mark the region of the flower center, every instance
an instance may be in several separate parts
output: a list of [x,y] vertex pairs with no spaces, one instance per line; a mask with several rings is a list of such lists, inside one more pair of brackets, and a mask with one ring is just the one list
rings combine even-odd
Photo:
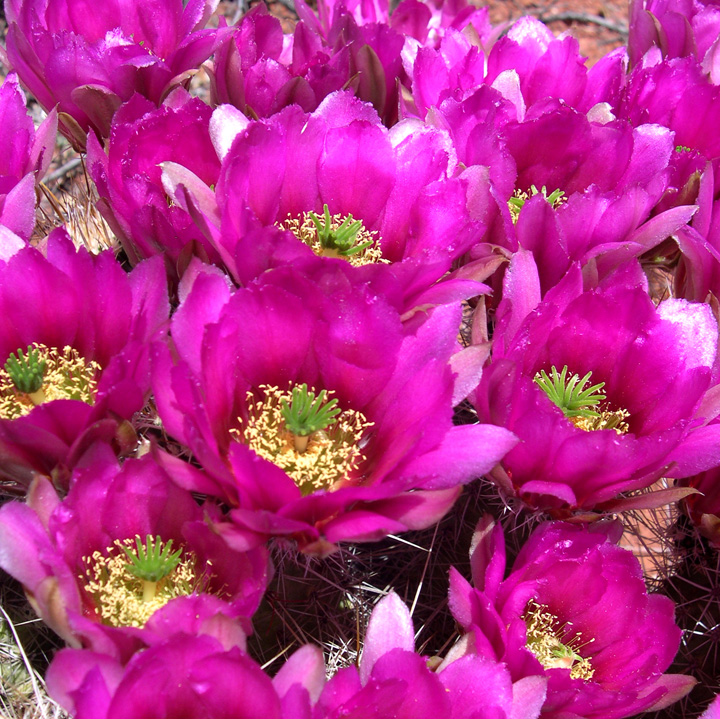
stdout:
[[262,398],[258,401],[252,392],[247,392],[248,418],[239,429],[231,430],[232,434],[258,454],[281,468],[293,479],[304,496],[320,489],[328,489],[354,472],[365,458],[362,452],[365,431],[372,425],[362,413],[352,410],[340,410],[337,399],[330,397],[334,393],[323,390],[316,394],[315,390],[303,384],[284,391],[275,386],[261,385]]
[[564,192],[558,189],[554,190],[549,196],[544,185],[539,191],[535,185],[531,185],[529,193],[518,189],[508,201],[508,205],[513,223],[517,223],[520,213],[525,203],[530,197],[541,194],[551,206],[555,209],[561,205],[566,199]]
[[175,598],[203,590],[209,579],[208,575],[196,576],[196,556],[179,549],[172,553],[173,540],[163,543],[160,537],[147,535],[144,543],[138,535],[133,539],[117,540],[103,553],[96,551],[89,557],[82,557],[88,569],[82,579],[86,590],[95,601],[97,610],[104,624],[119,627],[125,626],[142,627],[153,613]]
[[570,678],[590,681],[595,673],[590,660],[579,655],[577,650],[595,641],[592,639],[583,643],[580,632],[570,636],[572,626],[570,622],[560,625],[557,617],[549,611],[547,606],[537,604],[534,600],[529,601],[523,617],[527,627],[526,636],[526,646],[535,656],[545,669],[561,668],[570,670]]
[[573,425],[585,431],[612,429],[618,434],[626,434],[630,428],[626,421],[630,415],[626,409],[612,409],[605,402],[607,396],[600,391],[604,386],[604,382],[586,387],[590,382],[591,371],[581,378],[576,374],[568,375],[568,367],[564,366],[560,373],[553,365],[549,376],[544,369],[535,375],[534,382],[544,391],[547,396],[563,413]]
[[45,402],[61,399],[71,399],[93,404],[97,389],[97,376],[101,369],[100,365],[93,361],[85,361],[73,347],[65,346],[62,351],[39,344],[28,346],[26,353],[21,348],[9,357],[0,373],[0,418],[14,419],[27,414],[36,406]]
[[344,259],[354,266],[360,266],[377,263],[389,263],[383,256],[377,240],[377,232],[369,232],[360,220],[354,220],[351,214],[345,217],[338,214],[331,217],[327,203],[322,217],[313,212],[304,213],[300,219],[289,217],[283,222],[277,224],[281,229],[290,231],[300,240],[312,248],[317,255]]

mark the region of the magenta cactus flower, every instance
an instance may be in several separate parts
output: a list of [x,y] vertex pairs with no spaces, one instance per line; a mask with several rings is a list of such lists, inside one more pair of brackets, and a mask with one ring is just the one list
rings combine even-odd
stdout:
[[403,97],[403,107],[405,116],[417,116],[424,119],[431,107],[440,105],[442,101],[449,97],[461,101],[481,85],[485,76],[486,56],[461,32],[447,29],[437,49],[430,47],[418,47],[412,68],[411,80],[412,94],[412,104]]
[[0,507],[0,566],[23,584],[38,615],[72,646],[82,646],[114,656],[123,663],[137,650],[181,632],[243,638],[250,628],[247,620],[257,608],[270,576],[267,553],[262,547],[245,554],[228,548],[203,520],[203,511],[188,492],[176,486],[149,454],[139,460],[127,459],[121,469],[107,445],[96,445],[82,467],[75,470],[67,497],[61,500],[45,477],[37,477],[28,494],[27,504],[12,502]]
[[598,103],[615,101],[623,79],[622,50],[608,56],[589,71],[585,64],[585,58],[580,55],[578,41],[569,35],[558,38],[542,23],[535,18],[527,16],[516,21],[504,36],[495,43],[487,58],[487,73],[485,79],[486,84],[496,83],[503,75],[509,82],[511,73],[515,72],[524,104],[528,110],[541,101],[552,98],[586,113]]
[[84,148],[87,134],[91,129],[103,138],[108,137],[113,113],[137,91],[158,105],[173,88],[186,82],[200,64],[212,54],[222,39],[222,33],[204,27],[217,4],[217,0],[195,0],[185,3],[180,0],[113,0],[97,5],[71,0],[8,0],[5,4],[5,13],[9,24],[7,38],[7,60],[25,85],[47,111],[58,105],[61,130],[80,148]]
[[259,715],[280,719],[311,717],[315,719],[385,719],[390,716],[405,719],[425,719],[431,712],[454,719],[466,719],[490,713],[498,719],[537,719],[545,694],[545,679],[528,677],[513,685],[504,665],[477,657],[462,657],[437,673],[428,667],[425,659],[414,652],[412,622],[407,608],[393,592],[378,603],[371,614],[359,667],[344,667],[326,682],[321,650],[307,644],[294,653],[271,681],[239,646],[229,646],[215,637],[178,634],[133,656],[125,667],[108,655],[86,650],[66,649],[57,654],[46,676],[50,693],[78,719],[130,719],[150,710],[156,719],[171,719],[190,711],[209,719],[227,718],[227,706],[232,706],[232,717],[254,719]]
[[390,19],[391,27],[406,36],[403,51],[403,61],[407,71],[406,56],[411,59],[419,47],[439,47],[444,37],[449,34],[457,37],[457,33],[465,32],[470,34],[476,33],[476,38],[484,52],[488,52],[496,40],[507,28],[509,23],[504,23],[494,26],[489,21],[489,7],[479,7],[464,0],[449,2],[442,0],[429,2],[413,0],[402,0],[394,10]]
[[[460,308],[457,304],[438,307],[404,326],[396,310],[366,285],[352,280],[336,266],[329,265],[307,278],[296,268],[280,268],[265,274],[259,282],[232,293],[223,278],[207,272],[198,273],[191,288],[181,285],[183,301],[173,318],[171,331],[178,361],[173,363],[169,349],[158,346],[155,364],[155,398],[166,431],[189,447],[204,472],[176,460],[167,466],[172,475],[185,486],[222,498],[232,508],[226,520],[220,518],[214,528],[234,546],[251,546],[274,534],[293,537],[305,551],[324,552],[341,540],[369,541],[397,531],[427,526],[443,515],[455,500],[462,484],[490,469],[515,441],[505,429],[483,425],[452,426],[452,405],[476,383],[478,367],[456,360]],[[233,357],[233,372],[227,372],[226,358]]]
[[628,44],[629,59],[632,67],[638,66],[653,47],[665,58],[693,56],[702,63],[703,69],[715,84],[720,77],[717,57],[719,48],[718,35],[720,31],[720,12],[715,4],[695,0],[631,0],[630,5],[630,18]]
[[493,339],[492,362],[485,368],[480,384],[471,398],[481,421],[494,423],[515,433],[521,439],[491,475],[507,494],[519,497],[530,506],[552,511],[560,517],[578,511],[619,508],[624,500],[613,500],[620,493],[647,487],[660,477],[682,477],[715,466],[718,425],[708,424],[719,412],[708,391],[716,384],[717,323],[709,307],[677,299],[667,300],[656,308],[648,296],[643,275],[635,264],[593,291],[583,291],[580,269],[574,267],[560,284],[540,301],[539,279],[530,253],[517,253],[510,264]]
[[0,336],[0,461],[0,475],[26,487],[35,471],[52,477],[58,487],[67,487],[69,471],[94,440],[113,441],[127,451],[136,440],[128,421],[142,407],[149,389],[148,343],[166,333],[169,310],[166,281],[160,259],[141,264],[128,276],[110,251],[94,256],[83,249],[77,250],[63,229],[58,229],[47,238],[45,255],[32,246],[25,247],[0,266],[0,315],[3,321]]
[[720,204],[714,198],[716,181],[713,164],[706,161],[699,152],[678,149],[677,153],[679,161],[678,165],[679,173],[686,178],[686,183],[682,191],[686,196],[693,197],[698,210],[688,225],[677,232],[674,238],[677,244],[674,248],[667,243],[665,256],[677,257],[677,266],[672,278],[673,294],[691,301],[704,302],[710,292],[720,291],[720,255],[717,250],[720,245]]
[[233,35],[217,49],[213,62],[208,66],[211,82],[211,97],[214,105],[229,104],[240,110],[248,117],[268,117],[289,104],[298,104],[306,112],[314,111],[323,99],[330,93],[345,88],[358,89],[361,75],[351,73],[351,53],[343,42],[336,47],[330,46],[318,35],[309,30],[303,21],[298,22],[292,35],[284,35],[280,21],[261,4],[251,8],[233,29]]
[[268,117],[290,104],[298,104],[306,112],[313,112],[328,94],[346,88],[360,99],[371,103],[388,127],[397,121],[398,97],[396,79],[404,82],[405,71],[412,70],[412,61],[422,45],[435,46],[446,35],[451,36],[450,44],[458,44],[468,51],[471,45],[461,32],[471,26],[488,50],[505,27],[491,27],[487,8],[480,9],[463,2],[424,3],[413,0],[401,4],[389,19],[387,3],[319,3],[317,17],[304,2],[297,6],[301,18],[292,35],[284,35],[279,20],[271,16],[263,4],[253,7],[234,28],[232,38],[220,45],[210,69],[213,104],[232,104],[249,118]]
[[204,635],[178,634],[133,656],[125,666],[107,654],[75,649],[64,649],[57,654],[47,672],[47,683],[50,694],[77,719],[134,719],[149,715],[157,719],[177,719],[183,716],[202,717],[206,719],[256,719],[261,716],[270,719],[290,719],[291,715],[282,712],[279,697],[272,681],[252,659],[238,646],[229,647],[216,637]]
[[88,168],[100,196],[99,208],[119,239],[131,263],[163,253],[168,274],[176,282],[192,256],[198,255],[207,260],[219,261],[217,253],[184,210],[170,202],[162,183],[161,162],[177,162],[209,185],[216,184],[219,174],[220,164],[210,138],[209,128],[211,109],[204,103],[178,88],[159,109],[137,94],[117,112],[113,121],[106,152],[92,136],[88,143]]
[[713,130],[720,118],[720,88],[711,82],[704,67],[696,58],[691,56],[661,60],[651,54],[647,62],[634,68],[628,77],[625,88],[616,111],[618,117],[627,119],[635,126],[646,123],[656,123],[673,130],[675,146],[691,151],[698,151],[706,160],[712,160],[720,156],[720,140]]
[[546,522],[537,528],[520,551],[507,577],[503,531],[488,515],[479,522],[470,552],[474,587],[453,568],[450,577],[450,604],[453,615],[467,633],[461,645],[463,653],[505,662],[514,680],[536,675],[547,678],[547,695],[540,714],[545,719],[581,716],[587,719],[621,719],[641,712],[661,709],[685,695],[697,681],[690,676],[665,674],[679,646],[681,631],[673,620],[674,606],[668,598],[647,593],[639,562],[630,551],[617,547],[622,530],[619,522],[602,523],[585,527],[559,522]]
[[696,302],[704,302],[710,293],[717,295],[720,291],[720,202],[716,198],[717,180],[715,170],[715,162],[707,162],[698,151],[683,150],[679,149],[678,154],[684,164],[683,173],[687,178],[686,194],[695,197],[697,211],[688,226],[680,229],[675,236],[677,244],[676,248],[669,247],[669,258],[677,258],[677,265],[672,279],[674,295]]
[[472,40],[462,32],[448,28],[437,47],[417,47],[409,73],[412,84],[412,103],[403,98],[404,112],[424,118],[431,107],[438,107],[449,98],[461,103],[484,85],[494,87],[516,106],[517,120],[523,121],[526,113],[546,112],[545,104],[552,100],[560,101],[584,114],[590,112],[599,113],[602,103],[617,104],[624,79],[625,54],[622,50],[611,53],[589,70],[579,52],[577,40],[569,36],[557,39],[544,24],[532,17],[522,17],[498,40],[497,35],[503,28],[477,30],[481,40]]
[[[328,682],[318,700],[315,710],[317,716],[331,718],[340,717],[378,719],[389,716],[395,716],[407,719],[422,719],[430,714],[453,717],[451,701],[438,675],[429,669],[424,658],[415,653],[413,627],[409,612],[398,596],[392,593],[380,601],[373,610],[367,629],[359,667],[352,666],[339,670]],[[503,667],[497,668],[501,674]]]
[[655,124],[633,125],[609,116],[594,118],[553,100],[526,114],[522,97],[501,84],[504,91],[485,85],[460,102],[448,97],[434,114],[435,121],[450,133],[460,161],[471,170],[488,172],[493,201],[486,205],[480,218],[488,229],[482,241],[470,250],[471,261],[482,259],[494,245],[515,252],[520,248],[532,251],[539,269],[543,293],[555,285],[576,261],[601,278],[630,257],[643,255],[683,228],[697,211],[693,198],[677,191],[672,182],[684,186],[688,180],[685,172],[674,173],[675,141],[672,131]]
[[385,0],[369,3],[362,3],[354,0],[350,3],[324,2],[319,3],[317,16],[304,0],[299,0],[297,7],[297,12],[308,33],[316,35],[326,47],[333,48],[334,53],[341,52],[346,48],[350,67],[350,86],[359,99],[371,103],[386,126],[391,127],[398,119],[398,80],[402,75],[402,54],[404,43],[404,37],[388,24],[388,4]]
[[510,249],[521,247],[532,251],[536,258],[544,291],[556,284],[574,261],[584,266],[592,262],[601,278],[631,256],[640,256],[686,226],[696,211],[694,204],[662,205],[671,188],[674,141],[672,133],[658,125],[644,124],[632,129],[626,122],[616,121],[603,124],[588,121],[586,117],[565,107],[523,123],[512,123],[504,128],[505,146],[515,160],[517,169],[516,190],[507,202],[514,222],[508,235]]
[[[441,666],[436,672],[430,669],[426,659],[415,653],[413,624],[409,611],[396,594],[390,593],[377,604],[372,612],[363,644],[363,653],[358,667],[352,666],[340,670],[323,686],[311,715],[320,719],[384,719],[390,716],[406,719],[425,719],[433,714],[454,719],[468,719],[479,716],[492,716],[498,719],[537,719],[545,696],[545,679],[527,678],[513,685],[506,667],[500,663],[474,656],[466,656]],[[291,673],[296,674],[295,687],[302,676],[297,665]],[[289,670],[283,683],[289,683]]]
[[524,678],[514,685],[507,669],[503,664],[477,656],[465,656],[455,659],[449,658],[439,666],[437,672],[430,671],[425,660],[414,652],[414,630],[409,610],[396,594],[392,593],[380,601],[373,610],[367,629],[359,671],[354,667],[341,670],[329,681],[318,703],[332,717],[372,717],[378,719],[392,715],[409,719],[424,719],[432,715],[463,719],[484,715],[505,719],[537,719],[545,697],[545,683],[544,679]]
[[27,113],[24,95],[19,87],[16,73],[10,73],[5,79],[0,90],[0,113],[3,119],[1,132],[4,147],[8,148],[0,160],[0,260],[6,260],[16,251],[23,247],[32,234],[35,224],[36,186],[46,172],[51,161],[57,127],[57,113],[53,110],[36,130],[32,120]]
[[237,285],[245,285],[266,269],[319,255],[335,263],[339,260],[357,267],[356,277],[401,289],[403,311],[434,302],[429,295],[456,292],[455,300],[484,293],[487,289],[475,282],[446,276],[454,262],[481,236],[483,226],[477,219],[491,200],[485,172],[470,171],[455,177],[456,163],[446,134],[408,120],[387,131],[373,109],[344,91],[328,95],[316,112],[308,114],[293,105],[265,120],[249,122],[227,105],[215,110],[210,131],[223,163],[214,191],[177,162],[163,164],[163,181],[177,205],[186,208],[205,230]]
[[357,24],[362,26],[380,23],[387,25],[390,17],[388,0],[374,0],[370,2],[363,2],[359,0],[351,0],[347,2],[339,2],[335,0],[323,0],[318,3],[316,16],[310,9],[305,2],[302,0],[302,5],[299,13],[302,20],[310,12],[313,23],[319,28],[322,33],[327,35],[342,16],[347,15],[351,16]]
[[[488,8],[478,8],[462,0],[458,2],[424,2],[409,0],[400,3],[390,17],[388,2],[318,2],[317,17],[303,0],[297,5],[303,31],[301,49],[296,41],[293,45],[293,65],[296,61],[296,48],[301,54],[307,45],[317,45],[317,40],[309,41],[309,37],[319,38],[326,47],[333,49],[332,69],[325,69],[322,76],[324,83],[331,79],[337,81],[336,69],[349,59],[350,74],[347,86],[361,99],[372,103],[388,127],[398,120],[398,100],[401,107],[401,118],[418,112],[398,90],[397,82],[409,88],[413,81],[413,66],[418,52],[425,48],[437,48],[446,36],[450,36],[445,49],[456,44],[465,47],[461,33],[468,33],[486,53],[506,27],[505,23],[494,28],[490,23]],[[303,107],[308,95],[304,85],[297,84]],[[477,47],[470,61],[462,65],[476,67]],[[450,54],[458,55],[459,50],[454,47]],[[484,54],[478,65],[483,66]]]
[[[389,25],[407,38],[427,46],[437,46],[447,29],[460,31],[471,26],[482,39],[491,32],[488,8],[479,8],[463,0],[448,2],[444,0],[437,0],[417,2],[413,0],[399,3],[391,15],[388,0],[372,0],[374,2],[325,0],[317,3],[317,17],[313,15],[305,2],[301,0],[299,11],[301,17],[310,25],[316,26],[318,32],[324,36],[330,35],[333,27],[343,15],[350,15],[359,26]],[[502,32],[502,25],[495,32]]]

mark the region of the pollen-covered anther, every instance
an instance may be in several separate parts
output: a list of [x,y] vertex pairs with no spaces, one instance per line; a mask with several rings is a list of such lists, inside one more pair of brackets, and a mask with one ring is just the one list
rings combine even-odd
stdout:
[[289,217],[277,225],[281,229],[290,231],[301,241],[309,246],[319,256],[339,258],[347,260],[352,266],[361,266],[369,264],[388,264],[389,260],[384,258],[379,244],[378,233],[374,231],[368,231],[360,220],[354,220],[353,215],[344,216],[337,214],[330,216],[328,205],[324,205],[324,214],[319,216],[313,212],[304,213],[300,218]]
[[607,429],[613,429],[618,434],[625,434],[629,432],[629,425],[626,420],[630,417],[629,412],[624,409],[614,410],[601,408],[597,417],[574,417],[569,420],[577,427],[585,431],[593,431]]
[[230,430],[238,440],[246,444],[260,456],[276,464],[293,479],[304,495],[320,489],[332,489],[337,483],[349,478],[365,458],[361,450],[367,429],[372,426],[361,412],[350,410],[341,410],[331,393],[323,390],[319,393],[305,385],[293,386],[284,391],[274,386],[262,385],[257,388],[261,394],[260,399],[252,392],[247,393],[248,417],[246,421],[240,420],[240,429]]
[[15,419],[28,413],[36,406],[45,402],[61,399],[79,400],[89,404],[94,404],[98,384],[97,379],[102,367],[97,362],[85,360],[73,347],[66,346],[61,350],[38,344],[28,347],[26,352],[20,349],[9,357],[4,366],[0,371],[0,417],[6,419]]
[[546,605],[537,604],[534,600],[530,600],[523,616],[526,626],[526,646],[535,656],[545,669],[561,668],[570,670],[570,678],[590,681],[595,674],[590,659],[580,656],[578,650],[594,641],[594,638],[584,642],[580,633],[571,634],[571,624],[567,622],[561,626],[557,617],[549,611]]
[[[86,567],[85,576],[81,577],[86,591],[92,598],[101,621],[107,625],[119,627],[143,627],[153,613],[175,598],[203,591],[209,579],[206,573],[197,576],[195,555],[186,552],[176,553],[166,567],[167,572],[163,574],[163,570],[154,573],[155,580],[146,578],[142,570],[138,571],[138,562],[134,563],[128,558],[142,553],[135,548],[144,544],[140,537],[116,541],[104,552],[96,551],[89,557],[82,557]],[[144,540],[151,552],[155,549],[171,548],[171,542],[164,544],[157,538]]]

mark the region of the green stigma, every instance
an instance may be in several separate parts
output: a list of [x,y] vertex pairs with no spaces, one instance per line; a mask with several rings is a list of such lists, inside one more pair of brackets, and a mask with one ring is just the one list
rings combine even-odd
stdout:
[[268,385],[260,385],[257,389],[259,397],[248,391],[247,419],[238,418],[239,427],[231,430],[231,435],[247,445],[259,456],[277,465],[291,477],[305,496],[319,489],[328,490],[350,480],[359,481],[357,470],[365,458],[361,449],[367,438],[367,431],[372,425],[361,412],[349,409],[341,410],[331,390],[317,392],[303,384],[293,385],[284,390]]
[[172,554],[173,539],[164,544],[159,536],[153,537],[147,534],[144,545],[139,536],[135,537],[135,547],[121,546],[128,560],[127,571],[134,576],[147,582],[157,582],[173,572],[181,560],[182,548]]
[[372,240],[358,243],[358,236],[363,226],[362,220],[353,220],[352,214],[345,217],[339,226],[331,216],[328,205],[324,204],[324,213],[322,217],[313,212],[308,214],[316,227],[317,238],[323,248],[344,257],[350,256],[361,252],[373,244]]
[[568,368],[566,364],[560,373],[552,366],[550,376],[543,370],[536,374],[534,378],[535,383],[540,387],[554,404],[559,407],[567,418],[580,417],[590,418],[601,416],[596,410],[592,409],[607,398],[600,391],[604,386],[604,382],[585,388],[590,379],[592,373],[588,372],[582,379],[576,373],[568,377]]
[[323,214],[319,215],[314,212],[304,212],[301,217],[294,218],[290,216],[284,221],[276,224],[280,229],[289,231],[312,249],[314,253],[320,256],[343,259],[354,266],[361,266],[369,264],[387,264],[389,261],[383,257],[377,232],[367,230],[361,220],[354,220],[351,214],[346,216],[338,214],[330,216],[329,206],[325,203]]
[[526,201],[531,197],[539,194],[543,196],[548,203],[555,209],[566,200],[565,193],[558,188],[548,195],[546,186],[543,186],[539,191],[535,185],[531,185],[529,193],[517,189],[514,194],[508,201],[508,205],[513,223],[517,223],[520,213]]
[[42,360],[40,350],[36,347],[28,346],[26,354],[21,349],[9,356],[4,366],[4,370],[9,376],[17,390],[24,394],[31,394],[41,389],[46,368],[48,363]]
[[675,147],[675,151],[679,153],[686,152],[691,152],[691,148],[687,146],[679,145]]
[[[107,625],[119,627],[128,626],[143,627],[153,613],[175,598],[206,591],[211,578],[209,571],[197,572],[197,556],[183,548],[172,551],[173,540],[163,542],[160,537],[147,534],[144,541],[140,536],[115,541],[103,551],[97,551],[83,558],[86,568],[85,574],[80,578],[102,622]],[[211,566],[207,561],[206,570]]]
[[300,444],[306,444],[303,440],[315,432],[324,429],[334,422],[340,412],[337,399],[328,399],[326,390],[321,390],[317,395],[308,389],[307,384],[303,384],[293,388],[290,403],[285,399],[281,399],[281,412],[285,421],[286,429],[296,438],[300,440]]
[[0,418],[12,420],[29,413],[32,409],[42,403],[60,399],[79,400],[93,405],[97,389],[97,381],[101,368],[96,362],[85,360],[73,347],[51,348],[37,343],[28,347],[26,352],[21,349],[9,356],[5,364],[0,369]]
[[627,421],[630,415],[626,409],[617,410],[600,405],[606,401],[606,395],[600,391],[605,386],[604,382],[586,387],[593,373],[588,372],[583,378],[576,374],[568,375],[568,367],[564,366],[561,373],[552,365],[550,375],[543,370],[535,374],[534,381],[544,392],[547,396],[577,428],[587,431],[594,431],[613,428],[617,434],[625,434],[630,430]]

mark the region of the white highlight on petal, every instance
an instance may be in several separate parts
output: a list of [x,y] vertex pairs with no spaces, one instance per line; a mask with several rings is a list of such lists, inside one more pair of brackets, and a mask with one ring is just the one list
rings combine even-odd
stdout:
[[688,369],[703,366],[710,367],[714,363],[717,351],[718,333],[718,326],[710,307],[706,304],[692,303],[684,299],[672,298],[661,303],[657,310],[659,316],[665,321],[673,324],[677,332],[678,345],[683,355]]
[[242,112],[233,106],[228,104],[224,104],[216,108],[212,115],[209,126],[210,138],[221,161],[226,156],[238,134],[244,131],[250,121]]
[[414,630],[409,610],[395,592],[391,592],[380,601],[373,610],[368,624],[363,651],[359,667],[361,681],[363,685],[368,681],[375,662],[384,654],[395,649],[401,649],[410,652],[414,652]]
[[520,86],[520,81],[519,76],[516,70],[510,69],[502,72],[496,77],[491,86],[497,90],[508,100],[515,106],[518,121],[522,122],[525,117],[526,107]]

